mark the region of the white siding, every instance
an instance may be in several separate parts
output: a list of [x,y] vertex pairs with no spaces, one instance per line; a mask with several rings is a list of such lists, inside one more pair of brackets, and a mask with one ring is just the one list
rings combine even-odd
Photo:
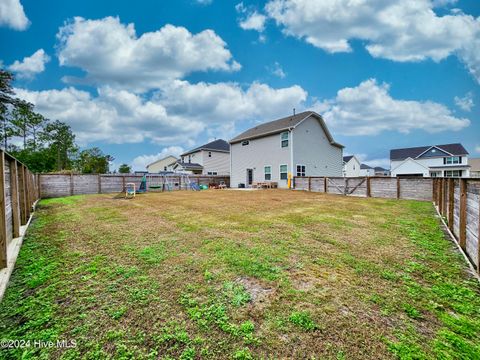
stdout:
[[354,155],[343,167],[343,175],[346,177],[359,177],[360,175],[361,164]]
[[163,171],[165,171],[165,167],[167,167],[167,171],[171,171],[171,168],[168,168],[168,164],[169,165],[177,160],[174,156],[170,156],[166,158],[154,163],[147,166],[147,169],[149,173],[157,173]]
[[[230,154],[225,152],[210,151],[204,150],[202,152],[203,160],[203,164],[204,168],[203,173],[205,176],[209,172],[217,172],[218,175],[229,175],[230,171]],[[211,157],[209,157],[209,153],[211,153]]]
[[253,182],[264,181],[264,166],[272,166],[272,176],[271,181],[278,182],[279,187],[287,187],[287,180],[280,181],[279,176],[279,168],[282,163],[288,165],[288,171],[291,171],[290,166],[290,151],[291,141],[288,147],[282,148],[281,145],[280,134],[275,134],[261,138],[249,140],[249,145],[242,146],[241,142],[232,144],[230,150],[232,166],[231,183],[231,187],[238,187],[239,183],[247,184],[247,169],[253,169]]
[[391,175],[392,177],[396,177],[397,175],[408,174],[423,174],[424,178],[429,176],[429,170],[418,162],[408,159],[404,161],[391,161],[391,170],[392,168]]
[[183,160],[182,161],[186,163],[195,163],[199,164],[203,166],[203,158],[202,151],[196,151],[196,152],[183,156],[182,157]]
[[342,176],[343,160],[343,149],[337,146],[333,146],[328,139],[322,127],[317,119],[313,117],[309,117],[297,126],[293,131],[293,175],[296,175],[296,164],[306,165],[306,176]]
[[360,169],[359,174],[359,176],[364,177],[373,176],[375,175],[375,171],[372,167],[371,169]]

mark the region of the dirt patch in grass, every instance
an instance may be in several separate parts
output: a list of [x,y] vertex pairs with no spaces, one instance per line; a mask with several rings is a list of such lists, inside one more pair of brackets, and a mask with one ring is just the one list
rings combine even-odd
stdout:
[[21,252],[10,285],[0,308],[0,339],[77,340],[76,348],[12,349],[1,351],[4,358],[144,358],[218,359],[281,358],[371,359],[388,358],[475,358],[480,352],[480,293],[478,283],[468,277],[463,260],[444,236],[430,203],[358,198],[278,190],[250,192],[216,191],[143,194],[130,201],[113,199],[113,195],[80,196],[42,201]]

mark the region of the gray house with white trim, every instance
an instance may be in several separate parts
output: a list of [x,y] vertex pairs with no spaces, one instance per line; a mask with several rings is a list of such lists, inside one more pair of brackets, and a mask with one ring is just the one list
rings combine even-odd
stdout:
[[317,113],[310,111],[301,113],[258,125],[244,132],[230,140],[231,187],[238,187],[243,185],[247,187],[256,182],[272,181],[277,182],[279,187],[287,187],[288,174],[295,176],[342,176],[343,158],[343,146],[335,142],[322,117]]

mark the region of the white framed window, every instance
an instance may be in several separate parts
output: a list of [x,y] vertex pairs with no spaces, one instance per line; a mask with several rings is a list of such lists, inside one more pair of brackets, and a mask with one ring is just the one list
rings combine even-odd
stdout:
[[296,176],[303,177],[305,177],[306,170],[306,166],[305,165],[297,164],[296,167]]
[[441,177],[441,171],[433,171],[431,172],[430,173],[430,177]]
[[164,166],[164,171],[167,171],[167,166]]
[[457,156],[452,156],[454,157],[448,157],[444,158],[444,164],[461,164],[461,157]]
[[241,146],[245,146],[249,145],[249,141],[247,140],[245,142],[244,140],[241,144],[243,145]]
[[443,176],[448,177],[461,177],[462,175],[462,171],[460,170],[445,170],[444,173],[445,175]]
[[280,134],[281,140],[281,147],[288,147],[289,143],[289,132],[287,131],[288,132],[283,132]]
[[209,171],[211,172],[207,172],[207,175],[218,175],[218,172],[214,171]]
[[288,178],[288,166],[284,164],[283,164],[279,166],[280,172],[280,180],[287,180]]
[[212,157],[212,153],[210,152],[208,152],[208,157]]
[[270,181],[272,177],[272,167],[270,166],[264,166],[264,177],[265,181]]

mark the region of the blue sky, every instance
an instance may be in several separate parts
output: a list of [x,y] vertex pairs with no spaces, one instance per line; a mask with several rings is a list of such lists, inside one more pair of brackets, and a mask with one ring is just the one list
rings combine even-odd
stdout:
[[346,146],[344,154],[358,154],[369,165],[386,165],[390,148],[461,142],[473,156],[480,157],[480,6],[477,0],[424,0],[389,2],[376,0],[348,7],[347,1],[306,0],[234,1],[207,0],[147,1],[60,1],[6,0],[0,11],[0,61],[18,75],[15,84],[18,95],[36,104],[37,110],[50,118],[65,121],[73,127],[81,146],[98,146],[115,157],[114,167],[126,161],[137,169],[161,156],[182,151],[216,138],[228,139],[258,122],[267,121],[290,114],[295,106],[297,111],[312,109],[322,114],[336,140]]

